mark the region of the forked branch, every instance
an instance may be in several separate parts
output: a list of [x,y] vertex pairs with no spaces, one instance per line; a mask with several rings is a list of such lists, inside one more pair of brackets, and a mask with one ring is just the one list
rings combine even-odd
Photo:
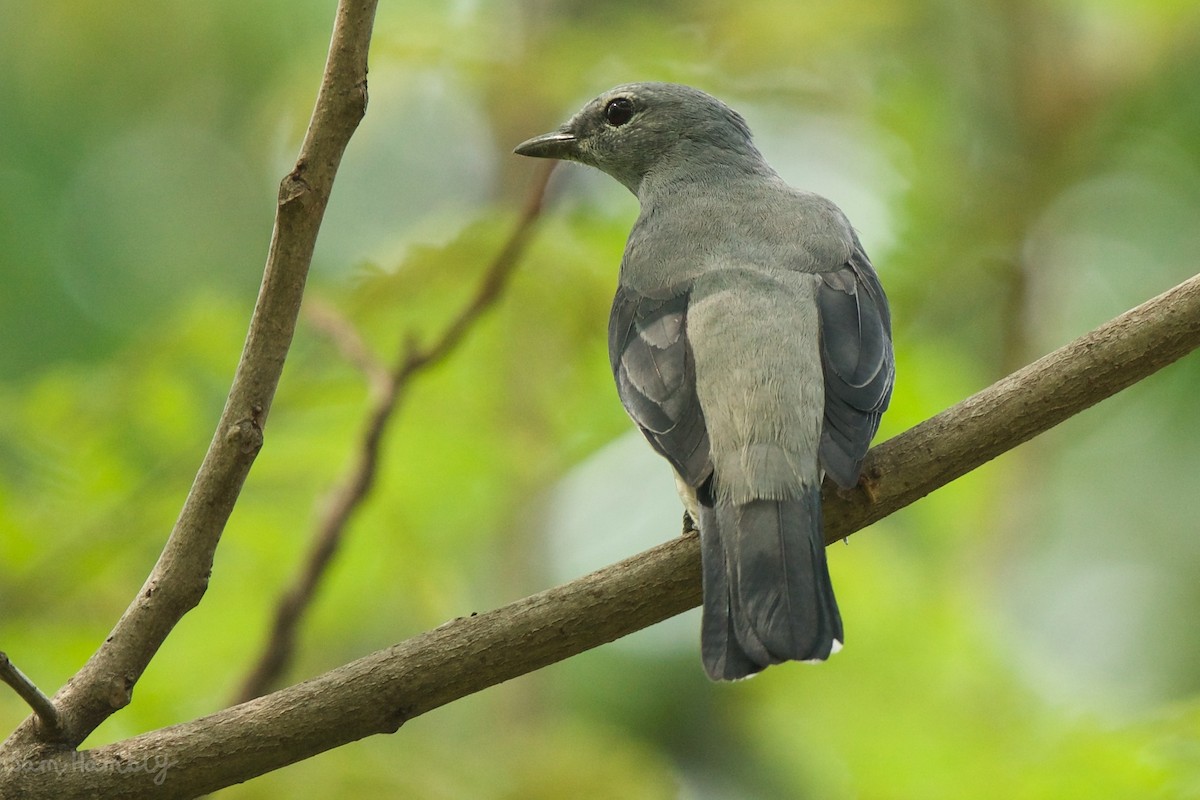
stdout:
[[495,304],[520,260],[542,210],[545,190],[555,162],[547,162],[536,171],[534,181],[518,221],[505,244],[487,268],[475,293],[430,346],[419,347],[409,335],[390,370],[371,357],[352,325],[332,312],[320,311],[319,324],[328,331],[345,355],[365,372],[372,389],[373,404],[368,412],[352,464],[326,502],[301,570],[279,601],[264,649],[238,692],[238,703],[264,694],[276,686],[292,658],[296,645],[297,629],[345,535],[352,516],[368,496],[375,483],[384,435],[414,377],[443,360],[460,344],[473,325]]

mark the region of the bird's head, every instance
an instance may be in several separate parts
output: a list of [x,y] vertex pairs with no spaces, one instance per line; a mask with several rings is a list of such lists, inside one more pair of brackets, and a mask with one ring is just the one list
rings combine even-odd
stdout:
[[637,194],[647,174],[677,171],[693,173],[722,164],[758,169],[763,160],[751,141],[750,131],[742,117],[716,98],[688,86],[666,83],[633,83],[615,87],[592,100],[557,130],[528,140],[517,146],[513,152],[524,156],[570,160],[593,166],[609,174]]

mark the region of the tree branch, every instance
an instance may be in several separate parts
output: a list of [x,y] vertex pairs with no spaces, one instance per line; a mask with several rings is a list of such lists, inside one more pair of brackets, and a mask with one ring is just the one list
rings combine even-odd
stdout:
[[535,177],[513,234],[498,254],[473,298],[460,312],[435,343],[425,348],[409,347],[409,353],[398,369],[398,379],[402,380],[415,371],[432,365],[444,359],[458,344],[478,316],[495,301],[516,266],[533,231],[533,223],[541,216],[547,185],[556,163],[540,166],[534,173]]
[[0,651],[0,680],[6,683],[31,707],[49,738],[58,738],[61,734],[58,713],[52,701],[22,672],[11,661],[5,652]]
[[390,371],[384,363],[374,355],[353,324],[336,310],[319,299],[310,297],[304,307],[304,315],[311,326],[321,333],[335,345],[342,357],[364,375],[372,392],[381,393],[390,381]]
[[484,277],[474,295],[430,346],[418,349],[408,336],[392,370],[383,369],[370,355],[351,325],[330,313],[322,312],[322,326],[333,335],[343,352],[366,372],[375,397],[361,434],[356,459],[325,506],[302,569],[277,605],[272,628],[260,657],[240,688],[237,703],[265,694],[277,684],[294,655],[297,628],[346,533],[349,522],[375,484],[383,438],[399,404],[414,377],[447,357],[462,341],[472,326],[498,299],[520,259],[542,209],[547,184],[555,163],[550,161],[535,172],[536,176],[521,214],[508,240],[484,272]]
[[[316,237],[344,149],[365,111],[367,55],[377,0],[340,0],[322,83],[296,166],[281,182],[275,224],[258,300],[228,398],[213,439],[170,536],[149,577],[105,641],[55,698],[63,726],[57,743],[75,747],[106,718],[129,702],[133,687],[173,627],[204,595],[218,541],[261,444],[263,430],[292,337]],[[7,741],[3,749],[13,749],[47,739],[28,719]]]
[[[457,699],[624,636],[697,605],[701,598],[698,541],[694,534],[676,538],[622,562],[487,613],[464,617],[294,686],[199,719],[63,758],[86,757],[86,768],[51,771],[10,770],[0,788],[30,800],[92,796],[111,798],[186,798],[231,785],[371,734],[393,732],[405,721]],[[843,494],[827,486],[825,497],[828,540],[843,538],[1200,347],[1200,275],[1121,316],[871,451],[869,485]],[[128,770],[130,765],[162,764],[164,779],[156,782],[154,772]]]

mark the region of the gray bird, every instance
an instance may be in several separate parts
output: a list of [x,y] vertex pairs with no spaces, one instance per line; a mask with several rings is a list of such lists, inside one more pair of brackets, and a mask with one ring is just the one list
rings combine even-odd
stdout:
[[626,245],[609,324],[609,356],[622,404],[654,448],[672,464],[682,499],[701,536],[703,584],[702,659],[712,680],[740,679],[785,660],[822,661],[842,647],[843,629],[828,571],[822,527],[821,482],[826,472],[841,488],[855,487],[869,443],[889,402],[894,376],[889,307],[877,277],[848,219],[829,199],[789,187],[762,158],[742,117],[714,97],[689,87],[664,82],[621,85],[595,98],[558,130],[523,142],[514,151],[520,155],[570,160],[596,167],[624,184],[640,201],[640,213]]

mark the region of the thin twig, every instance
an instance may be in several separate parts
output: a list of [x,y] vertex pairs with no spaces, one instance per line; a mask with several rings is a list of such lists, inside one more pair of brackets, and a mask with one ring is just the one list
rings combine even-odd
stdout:
[[359,370],[366,376],[374,392],[381,393],[391,381],[391,370],[379,359],[374,355],[353,324],[331,306],[317,298],[309,298],[305,304],[303,313],[310,325],[325,335],[337,348],[342,357]]
[[542,212],[548,181],[556,165],[554,162],[538,166],[534,173],[535,177],[514,232],[493,261],[475,295],[433,344],[422,349],[409,345],[406,358],[398,365],[397,378],[402,381],[413,372],[433,365],[446,357],[458,344],[480,314],[493,304],[503,289],[511,273],[516,267],[532,233],[534,224]]
[[314,533],[309,550],[301,570],[276,607],[272,627],[261,654],[237,693],[237,703],[262,695],[274,688],[288,667],[294,654],[298,625],[312,603],[321,580],[345,536],[350,520],[375,485],[383,437],[413,377],[443,360],[454,351],[481,316],[498,301],[527,244],[543,208],[546,187],[554,165],[552,161],[538,169],[521,214],[507,241],[486,269],[478,288],[470,299],[429,347],[420,348],[407,335],[395,364],[389,371],[375,360],[351,323],[323,306],[317,314],[323,329],[333,337],[344,354],[365,371],[372,383],[374,399],[360,436],[354,461],[329,498]]
[[[206,589],[219,539],[262,443],[263,430],[292,339],[316,238],[342,155],[366,108],[366,68],[377,0],[339,0],[328,56],[310,123],[294,169],[281,181],[273,233],[257,302],[228,397],[212,441],[165,547],[146,581],[104,642],[55,698],[66,744],[79,745],[99,724],[130,701],[134,686],[177,622],[199,603]],[[0,752],[34,746],[45,734],[25,722],[8,738]]]
[[[188,798],[238,783],[369,735],[394,732],[403,722],[458,699],[639,630],[697,605],[701,596],[698,539],[693,535],[673,536],[668,542],[584,577],[489,612],[464,617],[306,681],[215,714],[87,751],[88,771],[0,772],[0,795],[34,800],[100,796],[113,800]],[[876,503],[863,491],[824,494],[830,537],[842,538],[1154,372],[1200,346],[1200,279],[1199,275],[1136,308],[873,450],[873,463],[889,467],[875,477]],[[187,781],[155,781],[153,774],[128,771],[127,765],[156,759],[187,776]]]
[[5,652],[0,651],[0,679],[9,685],[31,708],[44,728],[49,739],[56,740],[61,734],[58,712],[53,703],[28,677],[15,666]]

